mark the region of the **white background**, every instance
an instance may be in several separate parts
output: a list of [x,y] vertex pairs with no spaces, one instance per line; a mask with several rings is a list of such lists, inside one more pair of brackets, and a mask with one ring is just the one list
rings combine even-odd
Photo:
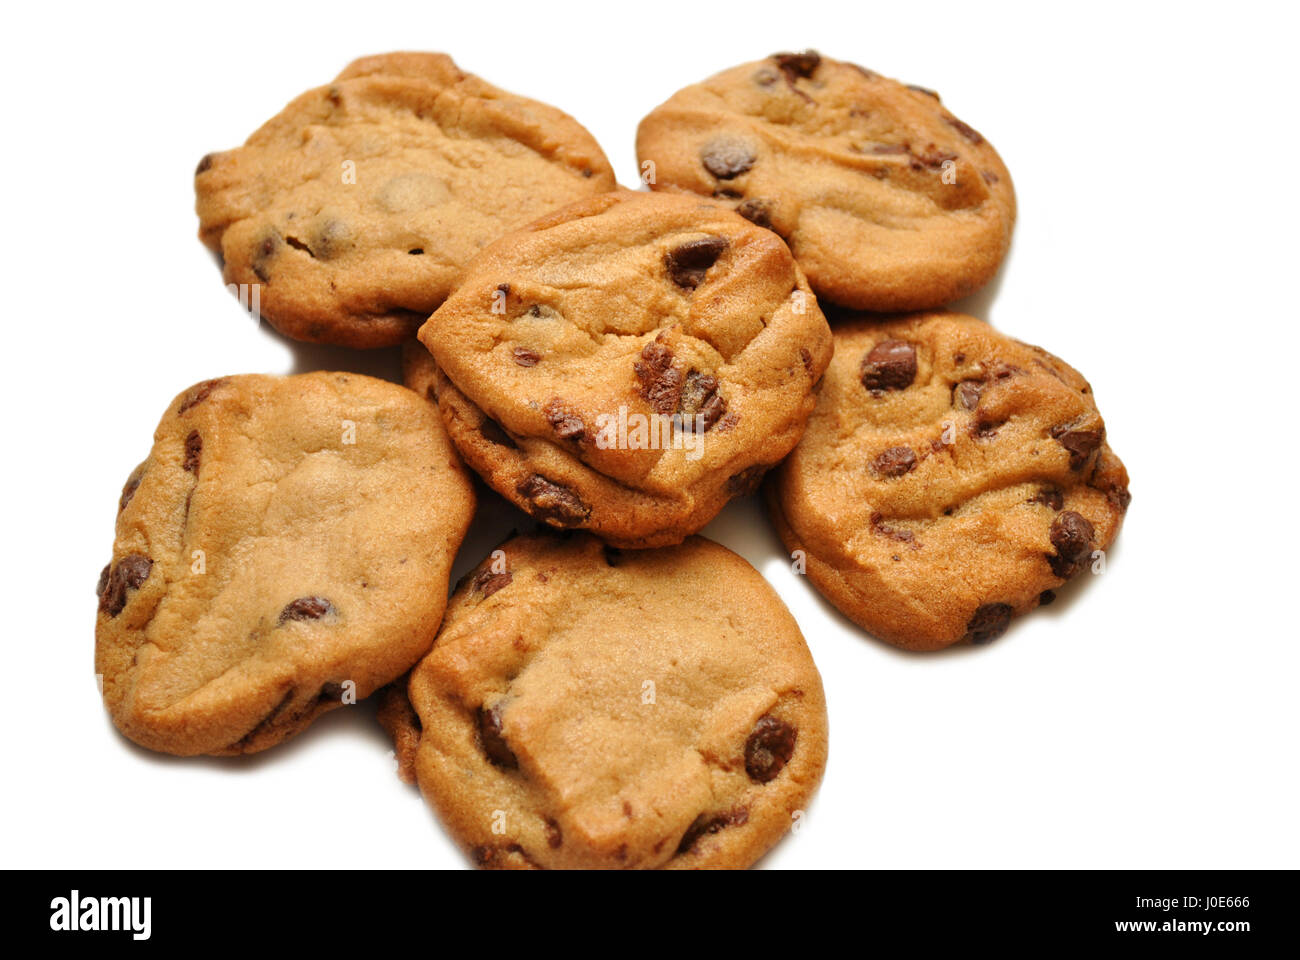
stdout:
[[[962,306],[1012,335],[1047,346],[1090,377],[1113,445],[1132,473],[1133,506],[1104,576],[1086,578],[989,647],[907,656],[863,635],[794,575],[754,501],[733,504],[705,532],[753,561],[781,593],[803,628],[825,680],[831,723],[830,767],[804,827],[763,862],[782,867],[1298,867],[1296,554],[1297,164],[1294,16],[1279,5],[900,3],[443,3],[213,3],[198,5],[10,5],[5,14],[3,72],[4,507],[3,865],[35,867],[466,866],[415,791],[396,780],[389,749],[366,704],[334,712],[293,742],[248,760],[179,760],[138,750],[116,734],[98,702],[92,668],[95,578],[110,552],[117,496],[171,397],[194,381],[222,374],[344,368],[396,377],[396,356],[297,345],[257,326],[240,310],[196,236],[191,172],[205,151],[233,147],[302,90],[325,83],[354,56],[396,49],[442,50],[498,86],[561,106],[597,135],[624,183],[637,184],[633,137],[638,119],[680,87],[736,63],[806,46],[942,92],[945,103],[994,142],[1014,175],[1021,210],[1011,257],[989,291]],[[455,571],[474,562],[518,516],[489,500]]]

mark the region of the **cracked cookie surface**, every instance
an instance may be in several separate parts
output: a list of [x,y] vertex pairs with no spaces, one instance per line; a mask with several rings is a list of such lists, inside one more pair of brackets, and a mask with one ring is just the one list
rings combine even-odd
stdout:
[[1105,428],[1086,379],[1048,352],[1002,335],[974,317],[940,312],[890,318],[835,317],[835,355],[824,379],[819,404],[797,449],[770,477],[765,492],[770,514],[787,549],[803,551],[809,580],[844,614],[875,635],[905,649],[934,650],[959,642],[986,643],[1003,633],[1012,617],[1054,599],[1053,589],[1091,568],[1117,534],[1129,502],[1127,473],[1105,440]]
[[584,128],[561,110],[502,91],[459,69],[448,56],[430,53],[396,53],[363,58],[352,63],[331,83],[301,95],[239,147],[202,158],[195,179],[201,240],[221,257],[227,284],[259,285],[260,313],[279,331],[297,339],[364,347],[391,346],[409,337],[447,295],[459,270],[488,241],[561,205],[615,188],[614,174],[598,144]]
[[469,464],[498,492],[535,517],[557,527],[586,528],[617,545],[636,548],[677,543],[706,524],[731,497],[754,491],[763,473],[792,449],[814,404],[814,388],[831,356],[830,329],[798,268],[782,240],[710,200],[621,191],[569,206],[493,243],[468,266],[456,291],[419,331],[432,359],[407,350],[406,381],[417,390],[433,389],[450,435]]
[[974,292],[992,277],[1008,248],[1015,216],[1015,199],[1010,177],[996,151],[978,132],[948,111],[934,92],[897,82],[855,65],[810,53],[782,54],[732,68],[677,93],[641,120],[636,149],[645,177],[654,163],[652,188],[714,196],[786,239],[818,296],[860,310],[893,311],[938,307]]
[[489,868],[746,868],[796,824],[821,778],[827,751],[826,713],[820,677],[797,626],[772,588],[741,558],[712,542],[695,536],[678,546],[649,551],[618,551],[587,535],[546,533],[509,539],[457,586],[433,650],[412,671],[407,693],[417,717],[403,725],[395,708],[386,726],[398,736],[399,761],[408,756],[412,733],[419,738],[413,766],[422,792],[475,865]]
[[107,708],[122,734],[145,747],[179,755],[252,753],[292,736],[325,711],[362,698],[407,670],[431,645],[444,608],[450,567],[474,509],[473,489],[432,405],[401,386],[353,374],[315,373],[286,377],[238,375],[197,384],[174,399],[157,428],[150,455],[128,480],[119,503],[112,559],[100,577],[95,659]]

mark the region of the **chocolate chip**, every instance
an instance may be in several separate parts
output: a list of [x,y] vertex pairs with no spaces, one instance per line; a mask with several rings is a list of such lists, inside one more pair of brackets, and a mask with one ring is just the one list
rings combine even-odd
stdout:
[[516,492],[529,501],[529,512],[536,517],[564,526],[580,523],[590,515],[590,508],[569,488],[549,480],[537,474],[532,474],[517,485]]
[[109,569],[107,576],[101,575],[99,610],[115,618],[124,608],[127,601],[127,591],[139,588],[147,579],[153,565],[152,559],[142,554],[128,554]]
[[811,376],[813,372],[812,356],[810,351],[805,347],[801,347],[799,351],[799,355],[807,373]]
[[774,779],[789,761],[794,751],[797,732],[792,725],[769,714],[759,718],[747,740],[744,750],[746,772],[754,782],[765,783]]
[[1006,603],[988,603],[978,607],[966,626],[965,640],[973,644],[980,645],[989,643],[1001,636],[1009,625],[1014,609]]
[[916,162],[912,165],[914,169],[919,169],[923,166],[935,169],[942,167],[946,162],[958,160],[958,155],[954,153],[935,150],[933,149],[916,157]]
[[548,846],[553,849],[557,849],[561,847],[563,843],[563,836],[561,828],[557,821],[548,818],[545,822],[546,837]]
[[886,478],[894,478],[904,475],[914,468],[917,460],[913,450],[907,445],[889,448],[877,456],[873,465],[875,472]]
[[95,593],[97,597],[102,596],[108,582],[111,564],[106,564],[99,574]]
[[732,137],[716,137],[705,144],[701,150],[700,155],[703,165],[712,175],[721,180],[730,180],[750,170],[758,158],[750,145]]
[[995,172],[987,170],[982,170],[981,174],[986,183],[990,185],[995,185],[999,182],[1000,178]]
[[945,115],[944,120],[966,139],[973,144],[977,145],[983,143],[984,139],[979,133],[967,124],[953,116]]
[[478,574],[473,581],[472,589],[481,593],[484,600],[513,582],[513,576],[510,571],[495,572],[489,567]]
[[1068,579],[1082,570],[1084,563],[1091,555],[1095,533],[1092,523],[1075,511],[1064,511],[1056,517],[1050,529],[1050,540],[1057,554],[1048,556],[1048,561],[1055,575],[1064,579]]
[[502,731],[501,712],[501,704],[488,708],[480,707],[477,711],[477,725],[481,749],[493,765],[501,769],[513,770],[518,768],[518,761],[505,739]]
[[272,229],[259,240],[255,242],[251,256],[251,265],[256,276],[263,282],[269,282],[270,261],[274,258],[283,239],[277,230]]
[[682,288],[694,290],[704,281],[707,272],[730,244],[724,236],[710,236],[685,242],[667,253],[663,259],[668,273],[673,282]]
[[201,437],[197,430],[192,430],[185,439],[183,467],[185,471],[197,474],[199,469],[203,442]]
[[872,391],[880,391],[905,388],[913,382],[917,371],[916,350],[909,342],[896,339],[888,339],[877,344],[863,358],[860,369],[860,378],[863,386]]
[[977,407],[983,390],[982,382],[974,380],[968,380],[957,383],[954,388],[953,395],[953,404],[967,410],[972,410]]
[[1046,487],[1042,489],[1032,498],[1027,502],[1034,503],[1040,503],[1048,506],[1055,511],[1060,511],[1063,506],[1063,495],[1061,491],[1050,487]]
[[408,250],[408,255],[423,255],[424,253],[423,248],[415,248]]
[[758,226],[768,229],[772,228],[771,214],[772,210],[772,203],[766,199],[758,198],[751,198],[743,201],[736,208],[736,213]]
[[210,153],[203,156],[197,165],[195,173],[196,176],[205,172],[211,168],[213,164],[214,154]]
[[511,288],[510,283],[500,283],[495,289],[503,294],[508,296],[510,292]]
[[578,416],[568,411],[563,401],[558,398],[551,398],[544,407],[544,415],[558,438],[562,440],[582,441],[586,434],[584,421]]
[[512,354],[515,363],[523,367],[533,367],[542,359],[538,353],[530,349],[522,347],[514,347]]
[[680,394],[679,411],[683,418],[682,429],[700,433],[708,431],[726,412],[726,403],[717,392],[719,384],[715,377],[692,370],[687,375]]
[[709,814],[701,814],[688,826],[676,850],[678,855],[688,852],[703,835],[715,833],[727,827],[744,825],[748,820],[748,808],[740,807],[723,813]]
[[226,382],[226,378],[216,378],[201,382],[190,388],[184,396],[177,410],[177,416],[182,415],[201,402],[207,399],[214,390]]
[[319,701],[341,701],[343,693],[343,688],[342,684],[334,682],[326,682],[321,688],[318,697]]
[[772,56],[781,71],[792,84],[795,78],[810,78],[820,64],[821,58],[815,50],[808,50],[801,53],[777,53]]
[[1069,452],[1069,465],[1072,470],[1080,470],[1091,455],[1101,446],[1104,431],[1093,429],[1074,429],[1065,424],[1051,428],[1050,434]]
[[1056,595],[1054,591],[1050,589],[1042,591],[1039,597],[1039,606],[1045,606],[1049,605],[1055,601]]
[[642,395],[656,413],[666,416],[676,412],[683,386],[683,377],[680,371],[672,367],[673,354],[671,350],[655,340],[644,346],[641,354],[642,360],[634,363],[634,370],[642,386]]
[[134,496],[143,478],[143,464],[133,472],[124,485],[119,501],[119,513],[124,511]]
[[915,546],[919,546],[912,531],[895,529],[885,524],[882,513],[877,512],[872,514],[870,521],[873,532],[897,541],[911,543]]
[[296,599],[287,604],[280,613],[278,619],[278,624],[282,625],[290,621],[308,621],[321,619],[335,611],[332,603],[327,599],[317,596],[309,596]]

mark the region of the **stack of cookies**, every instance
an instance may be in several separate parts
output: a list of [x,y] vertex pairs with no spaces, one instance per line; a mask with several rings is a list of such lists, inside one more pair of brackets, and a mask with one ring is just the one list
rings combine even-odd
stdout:
[[[763,491],[774,528],[814,587],[873,636],[913,651],[989,641],[1097,561],[1116,536],[1130,496],[1086,379],[1059,358],[942,307],[986,284],[1007,253],[1016,209],[1010,175],[991,145],[929,92],[808,51],[741,65],[676,93],[642,120],[636,140],[644,191],[621,189],[599,144],[565,112],[494,88],[436,53],[366,57],[292,102],[236,149],[204,157],[195,176],[201,239],[218,255],[227,285],[255,292],[261,316],[290,338],[364,348],[402,345],[405,387],[350,373],[226,376],[185,389],[165,411],[149,454],[121,491],[113,555],[100,580],[95,662],[114,724],[137,744],[178,755],[254,753],[283,742],[324,712],[375,694],[400,763],[477,866],[517,868],[748,867],[799,821],[825,769],[828,723],[820,678],[798,626],[768,583],[738,555],[695,534],[732,499]],[[535,531],[503,542],[448,594],[450,569],[476,511],[476,478],[535,520]]]

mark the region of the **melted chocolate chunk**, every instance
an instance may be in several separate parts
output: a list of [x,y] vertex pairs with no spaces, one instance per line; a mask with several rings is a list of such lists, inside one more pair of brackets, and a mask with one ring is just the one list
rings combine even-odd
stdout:
[[751,198],[743,201],[736,207],[736,212],[743,217],[758,226],[768,229],[772,229],[772,202],[762,198]]
[[983,390],[982,382],[974,380],[966,380],[955,385],[953,392],[953,404],[967,410],[972,410],[977,407]]
[[189,433],[185,441],[184,457],[182,466],[185,471],[197,474],[200,466],[202,447],[202,439],[198,431],[194,430]]
[[585,438],[586,434],[585,424],[581,418],[567,410],[563,401],[558,398],[552,398],[546,405],[543,412],[548,422],[559,439],[580,442]]
[[744,751],[746,772],[754,782],[765,783],[777,777],[793,755],[798,731],[788,723],[769,714],[760,718],[746,741]]
[[864,387],[872,391],[903,389],[913,383],[917,370],[916,350],[910,343],[894,338],[877,343],[863,358],[860,369],[860,378]]
[[989,643],[1001,636],[1009,625],[1014,609],[1006,603],[989,603],[979,606],[968,622],[965,639],[972,644],[980,645]]
[[904,475],[914,468],[916,461],[915,452],[908,446],[896,446],[883,451],[874,461],[873,468],[881,476],[887,478],[894,478]]
[[495,572],[489,567],[477,575],[474,579],[472,589],[481,593],[484,599],[492,595],[512,583],[514,577],[510,571]]
[[291,621],[307,621],[318,620],[333,613],[335,609],[329,600],[318,596],[300,597],[292,601],[285,606],[279,615],[278,620],[279,626]]
[[703,835],[715,833],[727,827],[744,825],[748,820],[748,810],[742,806],[726,812],[711,814],[700,814],[685,831],[676,851],[678,855],[688,852]]
[[808,50],[801,53],[778,53],[771,56],[776,62],[778,68],[792,84],[796,78],[810,79],[820,64],[821,60],[819,53],[814,50]]
[[973,144],[979,145],[985,140],[979,133],[967,124],[953,116],[945,115],[944,120],[966,139]]
[[515,347],[512,352],[513,359],[516,364],[523,367],[533,367],[542,359],[538,353],[530,349],[521,347]]
[[672,366],[673,355],[671,350],[657,341],[652,341],[644,347],[641,354],[642,360],[634,363],[634,371],[641,383],[641,392],[654,412],[665,416],[670,415],[677,410],[683,386],[683,378],[681,372]]
[[101,574],[99,611],[107,613],[111,617],[116,617],[126,606],[128,590],[138,589],[147,579],[153,566],[153,559],[141,554],[128,554],[109,569],[107,575]]
[[179,406],[177,412],[178,416],[184,414],[198,404],[207,399],[214,390],[226,382],[225,378],[217,378],[201,382],[193,387],[186,393]]
[[1055,575],[1064,579],[1068,579],[1081,571],[1092,553],[1095,531],[1091,522],[1075,511],[1064,511],[1056,517],[1050,529],[1049,537],[1056,554],[1048,556],[1048,561]]
[[533,474],[517,485],[516,492],[529,501],[529,512],[536,517],[561,525],[574,525],[584,520],[590,515],[590,508],[569,488],[549,480],[537,474]]
[[724,236],[710,236],[685,242],[671,250],[663,258],[668,273],[673,282],[684,289],[694,290],[703,282],[708,270],[729,246],[729,242]]
[[1032,498],[1027,502],[1034,503],[1040,503],[1048,506],[1055,511],[1061,511],[1064,501],[1062,492],[1056,488],[1046,487],[1041,490]]
[[476,715],[480,746],[490,763],[501,769],[513,770],[518,768],[518,761],[505,739],[502,731],[501,712],[501,704],[488,708],[480,707]]
[[708,172],[720,180],[730,180],[748,171],[755,164],[757,157],[751,146],[744,142],[731,137],[717,137],[705,143],[700,153],[701,161]]
[[682,429],[694,432],[706,432],[726,413],[726,403],[717,392],[719,386],[715,377],[691,369],[687,375],[681,391],[678,409],[683,418]]
[[1065,424],[1051,428],[1050,434],[1069,452],[1069,465],[1072,470],[1080,470],[1089,458],[1101,445],[1104,431],[1095,429],[1075,429]]

